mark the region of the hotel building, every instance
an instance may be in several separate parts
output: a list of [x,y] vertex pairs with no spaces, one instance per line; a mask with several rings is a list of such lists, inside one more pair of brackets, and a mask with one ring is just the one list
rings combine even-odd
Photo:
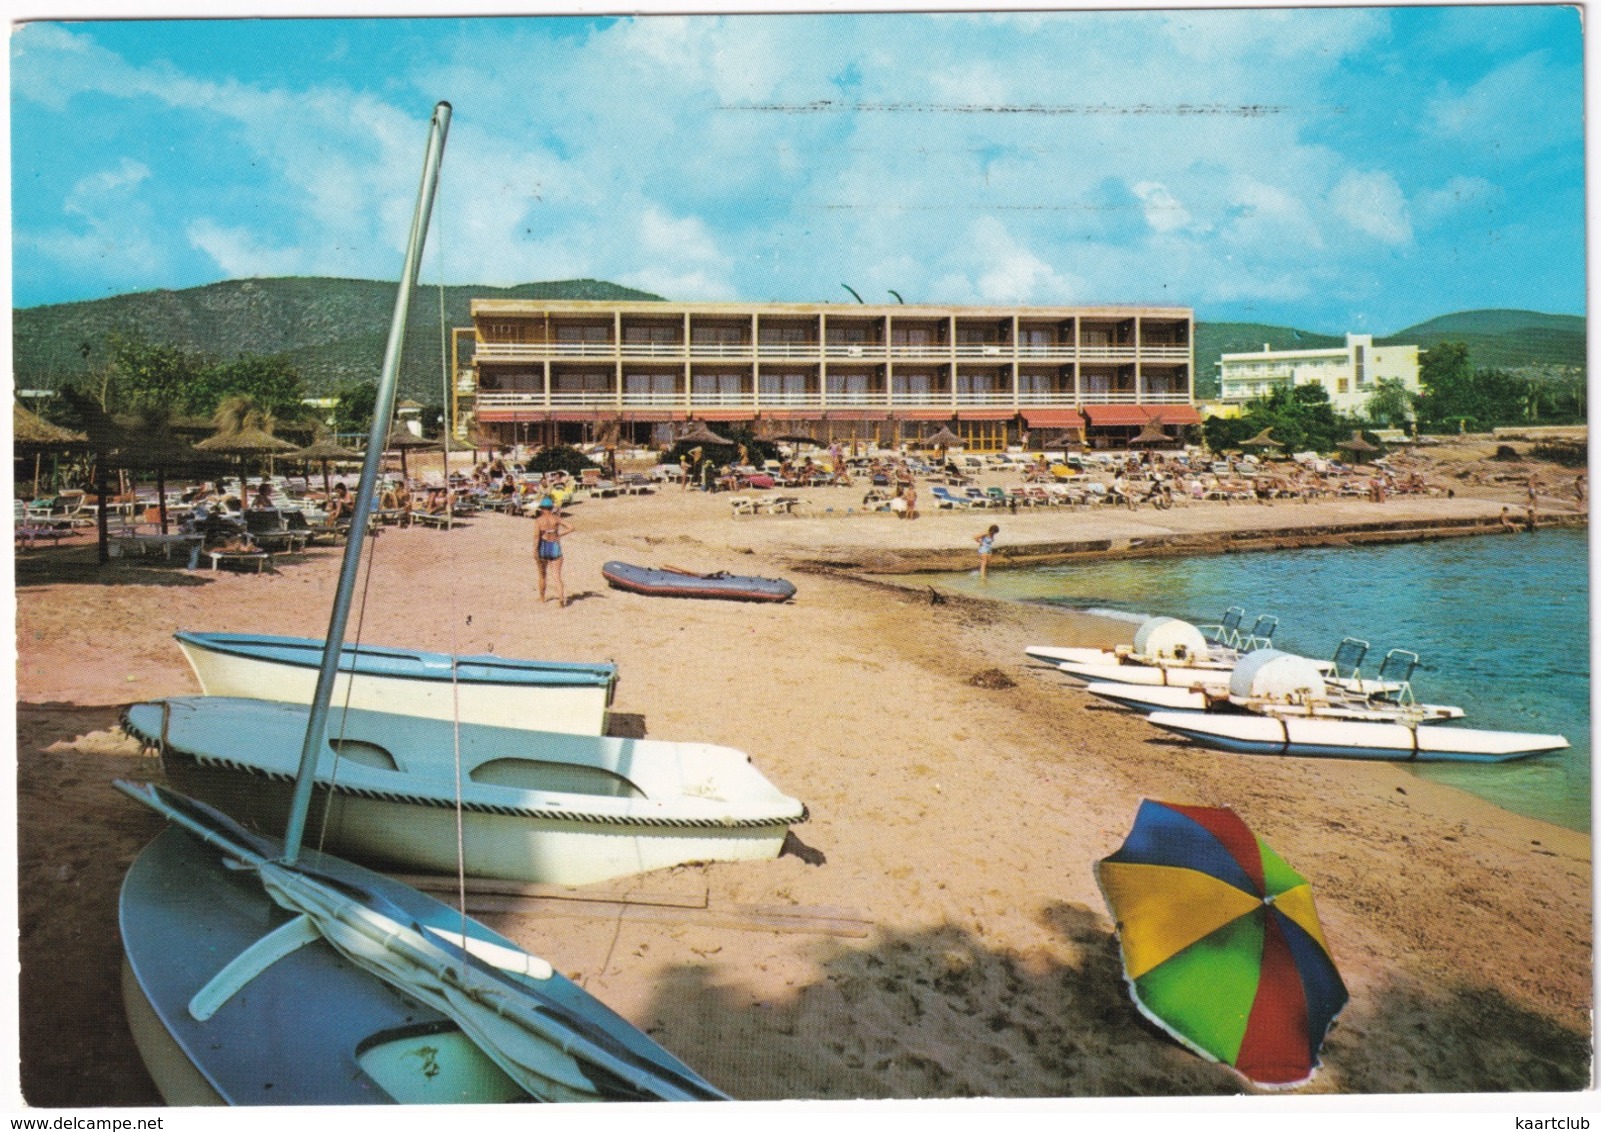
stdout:
[[1200,423],[1193,405],[1193,312],[1187,308],[695,303],[503,300],[474,300],[472,329],[459,332],[472,360],[459,364],[454,427],[509,443],[576,443],[613,435],[620,444],[662,442],[689,420],[747,423],[758,435],[809,434],[823,441],[898,443],[950,427],[974,450],[994,450],[1066,431],[1093,445],[1121,443],[1154,418],[1168,427]]
[[1333,407],[1344,414],[1362,415],[1380,380],[1398,380],[1409,393],[1419,394],[1419,347],[1412,345],[1374,347],[1372,335],[1347,334],[1344,346],[1292,351],[1273,351],[1266,345],[1261,352],[1224,354],[1220,363],[1220,401],[1237,404],[1268,395],[1275,388],[1291,388],[1315,383],[1323,386]]

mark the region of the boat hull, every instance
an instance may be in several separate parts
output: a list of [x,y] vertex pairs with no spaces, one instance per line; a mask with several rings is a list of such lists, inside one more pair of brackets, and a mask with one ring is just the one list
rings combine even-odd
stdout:
[[[317,766],[309,831],[329,849],[380,867],[452,875],[460,863],[467,875],[531,883],[581,885],[694,862],[772,859],[780,854],[790,825],[807,819],[804,805],[778,791],[739,751],[714,745],[569,735],[412,720],[384,713],[335,710],[327,734],[346,756],[336,763],[331,746]],[[167,776],[179,788],[258,828],[279,829],[287,818],[307,709],[299,705],[198,696],[134,705],[125,716],[126,729],[161,752]],[[458,844],[457,752],[460,756],[460,844]],[[228,741],[241,733],[253,736],[248,747]]]
[[734,575],[701,575],[642,567],[611,560],[603,565],[602,572],[609,585],[616,589],[652,596],[733,600],[751,602],[784,602],[792,599],[796,592],[795,586],[786,580]]
[[[126,957],[124,996],[138,1047],[163,1097],[173,1104],[301,1105],[502,1103],[530,1099],[640,1099],[640,1095],[586,1069],[555,1044],[539,1053],[541,1070],[580,1087],[531,1098],[448,1017],[418,999],[362,970],[319,937],[263,965],[209,1013],[193,1009],[229,964],[293,917],[269,897],[253,871],[229,866],[226,854],[177,827],[169,827],[140,854],[123,883],[118,916]],[[404,922],[516,951],[515,945],[428,896],[343,861],[307,850],[302,857],[308,871],[370,897]],[[554,1011],[581,1018],[633,1057],[697,1082],[692,1071],[560,974],[552,972],[541,983],[540,999]]]
[[1394,761],[1497,763],[1566,748],[1569,744],[1563,736],[1490,731],[1450,727],[1411,727],[1402,724],[1164,711],[1156,711],[1146,717],[1153,725],[1216,749],[1245,754]]
[[1143,713],[1166,710],[1337,719],[1354,721],[1438,723],[1463,718],[1462,708],[1448,705],[1418,704],[1408,706],[1386,705],[1379,701],[1333,699],[1308,703],[1302,703],[1231,697],[1222,699],[1209,697],[1205,692],[1173,687],[1146,687],[1108,682],[1097,682],[1086,685],[1085,692]]
[[[487,725],[596,736],[605,733],[616,680],[615,666],[544,663],[484,656],[454,658],[449,655],[383,647],[345,645],[331,702],[356,708]],[[314,695],[323,644],[319,639],[179,632],[176,637],[205,694],[309,704]]]

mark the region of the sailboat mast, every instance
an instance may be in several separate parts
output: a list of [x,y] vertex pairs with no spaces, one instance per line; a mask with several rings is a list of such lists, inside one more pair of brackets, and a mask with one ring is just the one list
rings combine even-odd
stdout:
[[381,372],[365,456],[309,718],[284,841],[284,862],[294,864],[302,845],[319,756],[325,741],[328,715],[354,589],[395,400],[407,314],[419,269],[437,184],[438,172],[452,113],[448,101],[436,105],[401,278]]

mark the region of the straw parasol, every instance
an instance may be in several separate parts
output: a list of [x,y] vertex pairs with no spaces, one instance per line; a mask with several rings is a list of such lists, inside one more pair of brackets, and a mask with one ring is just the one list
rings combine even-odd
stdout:
[[273,435],[274,422],[271,414],[256,405],[247,397],[230,397],[222,403],[213,419],[217,432],[193,446],[200,451],[240,457],[241,503],[246,500],[246,465],[249,458],[293,451],[297,446]]
[[686,430],[677,437],[678,441],[698,444],[731,445],[733,441],[714,432],[703,421],[697,420],[690,423]]
[[13,404],[13,441],[15,446],[35,448],[67,447],[87,443],[87,435],[53,425],[17,402]]
[[398,452],[401,462],[402,478],[409,479],[407,456],[408,451],[420,449],[439,449],[442,445],[437,441],[432,441],[419,436],[404,428],[391,430],[385,445],[385,452]]
[[37,498],[43,453],[48,450],[55,451],[88,444],[86,434],[71,431],[50,423],[20,404],[13,402],[13,447],[19,452],[31,451],[34,456],[34,476],[33,495]]
[[938,448],[942,449],[954,446],[961,446],[963,442],[962,438],[953,432],[946,426],[942,425],[940,429],[922,441],[922,446],[931,449]]
[[1262,429],[1256,436],[1241,442],[1241,447],[1247,448],[1251,447],[1268,448],[1283,448],[1283,443],[1271,437],[1271,426]]
[[1128,442],[1130,447],[1165,445],[1171,445],[1175,440],[1161,429],[1159,418],[1152,418],[1143,427],[1140,433]]
[[1360,430],[1353,430],[1350,438],[1337,446],[1341,449],[1358,453],[1370,453],[1382,450],[1366,440],[1361,434]]
[[319,430],[312,443],[303,448],[288,454],[293,459],[320,463],[323,474],[326,497],[331,494],[329,467],[330,462],[353,462],[361,460],[361,454],[352,449],[339,445],[333,436],[325,430]]

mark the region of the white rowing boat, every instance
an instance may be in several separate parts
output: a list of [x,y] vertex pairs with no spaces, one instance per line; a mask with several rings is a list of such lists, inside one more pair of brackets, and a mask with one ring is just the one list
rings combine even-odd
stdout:
[[[400,716],[392,713],[333,709],[325,748],[316,769],[313,822],[329,849],[371,864],[413,872],[455,873],[459,864],[467,875],[535,883],[581,885],[692,862],[770,859],[779,856],[789,826],[807,820],[803,803],[783,794],[736,749],[710,744],[550,733]],[[124,729],[160,753],[169,780],[186,792],[260,828],[277,828],[286,820],[309,709],[304,705],[212,696],[174,698],[133,705],[124,715]]]
[[[459,656],[390,646],[346,643],[341,649],[332,702],[351,707],[435,719],[585,735],[604,734],[617,679],[616,665],[608,663],[570,663],[484,656]],[[256,634],[180,632],[175,635],[205,694],[311,704],[324,648],[324,640]]]

